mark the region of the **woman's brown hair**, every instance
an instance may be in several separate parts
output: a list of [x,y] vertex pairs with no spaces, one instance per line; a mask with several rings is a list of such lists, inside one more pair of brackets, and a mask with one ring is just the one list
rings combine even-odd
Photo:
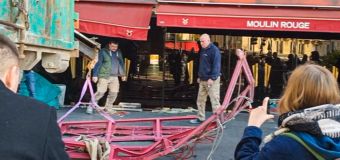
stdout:
[[279,112],[282,114],[291,111],[295,111],[301,109],[307,108],[324,104],[336,104],[340,103],[340,98],[338,85],[336,80],[332,74],[325,68],[317,65],[309,64],[305,64],[295,69],[290,76],[286,87],[283,95],[280,100],[279,105]]

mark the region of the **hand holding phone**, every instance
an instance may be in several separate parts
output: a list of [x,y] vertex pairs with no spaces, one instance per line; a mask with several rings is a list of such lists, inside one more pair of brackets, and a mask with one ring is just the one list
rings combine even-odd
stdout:
[[278,108],[278,103],[280,99],[270,99],[268,100],[267,109],[267,114],[278,114],[278,110],[276,109],[278,109],[277,106]]
[[261,127],[262,124],[269,119],[275,118],[274,117],[274,115],[268,114],[266,112],[267,106],[269,99],[269,97],[265,97],[267,98],[264,98],[262,105],[257,107],[257,108],[252,109],[249,116],[248,122],[248,126],[252,126]]

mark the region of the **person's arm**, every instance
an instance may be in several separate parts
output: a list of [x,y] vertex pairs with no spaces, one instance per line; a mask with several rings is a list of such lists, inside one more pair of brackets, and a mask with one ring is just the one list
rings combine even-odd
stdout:
[[278,136],[273,139],[267,143],[260,149],[262,133],[261,129],[257,127],[253,126],[248,126],[245,130],[242,139],[237,146],[234,155],[235,160],[284,160],[307,159],[314,159],[313,155],[309,153],[309,151],[296,141],[286,136]]
[[247,126],[249,127],[245,128],[243,136],[241,140],[238,144],[235,151],[234,156],[235,160],[244,160],[259,159],[259,155],[260,149],[259,147],[261,143],[262,139],[261,140],[262,134],[262,132],[260,128],[253,126]]
[[119,59],[121,63],[120,64],[123,70],[123,75],[122,73],[123,78],[125,75],[126,77],[125,72],[126,74],[125,69],[126,71],[125,66],[125,62],[122,54],[121,51],[118,51],[119,55]]
[[48,125],[47,135],[46,145],[45,143],[44,159],[49,160],[68,160],[69,158],[66,152],[65,151],[65,147],[61,137],[61,133],[58,125],[56,119],[56,111],[54,108],[50,108],[50,117]]
[[219,50],[220,49],[216,49],[212,55],[213,55],[212,60],[212,66],[211,77],[212,75],[211,79],[213,80],[215,80],[220,76],[221,60],[221,54]]
[[[262,106],[260,106],[254,109],[250,112],[250,115],[248,121],[248,127],[244,130],[244,134],[243,137],[237,146],[234,156],[236,160],[253,159],[264,159],[258,157],[262,157],[259,155],[260,151],[259,147],[261,143],[262,132],[260,128],[263,123],[267,120],[273,118],[273,115],[268,115],[267,112],[267,105],[269,98],[270,97],[266,97],[263,101],[263,102]],[[263,156],[268,154],[262,154],[262,156],[263,157]]]
[[102,49],[98,54],[98,60],[93,69],[93,77],[98,77],[100,67],[101,67],[103,62],[103,58],[104,50]]
[[126,81],[127,80],[126,76],[125,63],[124,59],[120,50],[118,52],[118,58],[119,64],[123,71],[123,74],[122,72],[120,76],[122,79],[122,81]]
[[38,97],[36,96],[36,92],[35,85],[36,79],[34,73],[31,69],[30,71],[24,71],[24,73],[26,80],[25,82],[29,92],[29,96],[33,97],[34,98]]

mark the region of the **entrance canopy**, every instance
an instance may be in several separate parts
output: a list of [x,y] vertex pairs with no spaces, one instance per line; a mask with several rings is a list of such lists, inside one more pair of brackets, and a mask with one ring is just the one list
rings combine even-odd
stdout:
[[145,1],[140,1],[136,3],[132,3],[131,0],[124,3],[119,1],[119,2],[112,0],[111,1],[107,0],[78,0],[75,5],[75,9],[79,14],[79,31],[85,33],[99,35],[103,36],[123,38],[133,40],[147,40],[147,35],[153,7],[154,3],[152,3]]
[[291,7],[301,7],[332,8],[340,8],[340,1],[336,0],[158,0],[158,2],[165,3],[176,3],[197,4],[215,4],[234,5],[238,5],[257,6],[262,6]]
[[335,8],[319,9],[307,7],[279,7],[257,6],[251,6],[219,5],[180,3],[160,3],[156,9],[157,19],[157,25],[164,27],[202,28],[209,29],[220,29],[243,30],[253,30],[276,31],[287,31],[310,32],[340,33],[340,10]]

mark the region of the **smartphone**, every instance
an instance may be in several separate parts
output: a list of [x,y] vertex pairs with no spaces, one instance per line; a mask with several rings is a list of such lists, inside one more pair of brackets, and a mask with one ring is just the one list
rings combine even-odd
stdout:
[[270,99],[268,100],[267,109],[267,114],[278,114],[278,104],[280,99]]

